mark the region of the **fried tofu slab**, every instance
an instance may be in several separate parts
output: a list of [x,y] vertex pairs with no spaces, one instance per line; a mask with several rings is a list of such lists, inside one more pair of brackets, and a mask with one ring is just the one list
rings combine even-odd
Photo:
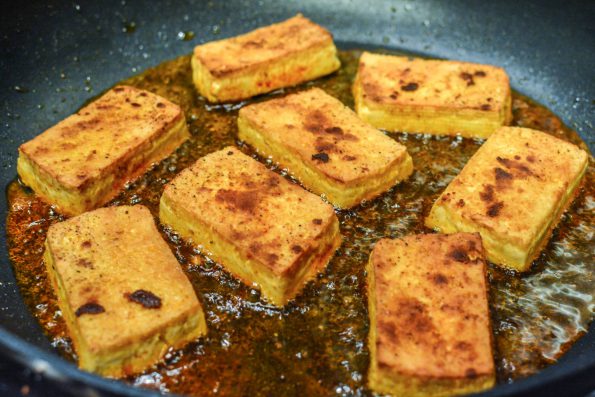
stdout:
[[375,197],[409,176],[413,170],[412,160],[405,147],[358,118],[356,114],[337,99],[316,88],[244,107],[239,111],[238,126],[238,136],[266,156],[270,156],[285,167],[309,189],[318,194],[324,194],[330,202],[339,207],[348,208]]
[[509,124],[512,118],[511,109],[511,93],[508,75],[502,68],[486,65],[454,61],[434,60],[375,54],[364,52],[360,59],[357,75],[353,87],[356,112],[361,118],[377,128],[392,131],[446,135],[486,138],[501,126]]
[[199,159],[194,165],[184,170],[166,186],[160,202],[160,218],[162,223],[168,226],[195,245],[200,245],[228,270],[249,285],[260,287],[263,296],[272,304],[282,306],[298,294],[306,282],[327,264],[341,242],[338,220],[331,205],[325,203],[317,196],[288,181],[232,146]]
[[78,357],[80,369],[110,377],[121,377],[140,372],[152,365],[171,347],[178,348],[206,333],[205,318],[192,286],[168,246],[159,233],[149,210],[142,206],[123,206],[98,209],[50,226],[45,244],[44,261]]
[[577,193],[588,165],[588,154],[577,146],[536,130],[512,127],[503,127],[492,135],[474,155],[459,174],[449,185],[436,201],[425,221],[426,226],[445,233],[460,231],[481,233],[488,259],[493,263],[519,271],[526,271],[547,243],[553,230]]
[[486,264],[484,260],[481,238],[478,234],[458,233],[449,235],[432,234],[426,235],[411,235],[399,240],[382,239],[374,247],[367,266],[367,283],[370,324],[369,342],[370,352],[370,365],[368,375],[368,386],[377,393],[399,396],[449,396],[481,391],[494,386],[495,374],[492,349],[492,338],[487,295]]
[[118,194],[126,184],[140,176],[153,164],[168,156],[189,137],[184,115],[179,106],[155,94],[128,86],[119,86],[110,90],[101,97],[38,136],[20,146],[17,170],[22,182],[33,189],[35,193],[47,202],[54,205],[59,212],[66,215],[76,215],[103,205]]
[[201,95],[211,102],[221,102],[236,101],[281,88],[296,85],[332,73],[340,67],[340,63],[332,36],[327,30],[299,14],[285,21],[255,30],[246,34],[197,46],[191,60],[194,84]]

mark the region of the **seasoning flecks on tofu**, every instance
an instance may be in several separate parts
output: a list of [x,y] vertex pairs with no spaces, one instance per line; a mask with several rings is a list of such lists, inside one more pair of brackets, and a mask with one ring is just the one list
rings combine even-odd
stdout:
[[573,201],[588,166],[588,154],[576,146],[540,131],[514,127],[502,127],[491,136],[474,155],[459,174],[449,185],[436,201],[425,221],[425,225],[445,233],[460,231],[481,233],[488,259],[493,263],[520,271],[526,271],[547,243],[562,214]]
[[327,30],[299,14],[280,23],[257,29],[251,32],[235,37],[203,44],[196,47],[192,58],[193,78],[195,86],[201,95],[211,102],[237,101],[281,88],[296,85],[332,73],[340,67],[340,63],[332,36]]
[[348,208],[375,197],[409,176],[413,170],[413,163],[405,147],[368,124],[360,120],[354,112],[345,106],[337,99],[316,88],[244,107],[240,110],[238,121],[238,137],[252,145],[265,156],[270,156],[285,167],[309,189],[318,194],[324,194],[330,202],[339,207]]
[[263,296],[272,303],[280,307],[298,294],[307,281],[326,265],[341,242],[338,220],[331,205],[325,203],[317,196],[288,181],[255,160],[231,146],[203,157],[182,172],[166,186],[160,202],[160,220],[194,245],[201,246],[228,270],[250,286],[254,285],[260,288]]
[[56,207],[59,212],[68,215],[76,215],[103,205],[118,194],[126,184],[143,174],[150,166],[168,156],[189,137],[184,114],[179,106],[155,94],[128,86],[119,86],[110,90],[101,97],[38,136],[20,146],[17,168],[20,179],[43,199]]
[[44,261],[78,357],[79,367],[84,370],[111,377],[121,377],[141,372],[158,361],[170,347],[178,348],[206,333],[206,325],[204,315],[193,288],[167,244],[162,238],[148,209],[142,206],[123,206],[97,209],[53,225],[49,229],[45,244]]
[[511,93],[508,75],[503,69],[495,66],[448,60],[434,60],[375,54],[364,52],[360,59],[357,75],[353,87],[356,111],[361,118],[377,128],[390,131],[447,135],[459,134],[465,137],[473,137],[486,138],[501,126],[509,124],[512,118],[511,107]]
[[437,234],[411,235],[401,239],[382,239],[374,247],[367,266],[367,285],[370,322],[369,344],[370,350],[370,365],[368,375],[368,387],[379,393],[400,396],[448,396],[481,391],[493,386],[495,381],[490,314],[488,305],[486,268],[481,239],[478,234],[457,233],[449,235]]

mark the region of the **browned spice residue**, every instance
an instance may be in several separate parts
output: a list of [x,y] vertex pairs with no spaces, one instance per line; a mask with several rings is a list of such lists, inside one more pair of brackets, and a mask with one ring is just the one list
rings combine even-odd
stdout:
[[[374,395],[365,387],[369,358],[367,339],[369,328],[364,268],[373,245],[382,237],[396,238],[415,233],[429,233],[422,223],[435,200],[483,143],[479,140],[390,133],[390,137],[406,146],[414,159],[415,171],[412,177],[379,197],[352,210],[337,211],[344,243],[326,268],[308,284],[298,298],[280,310],[262,300],[259,291],[232,277],[219,265],[164,229],[159,229],[191,282],[204,309],[209,335],[181,349],[169,352],[159,364],[124,381],[140,386],[192,396],[281,396]],[[530,273],[519,276],[489,265],[490,299],[498,382],[504,383],[533,374],[553,361],[580,336],[592,316],[590,306],[594,293],[591,280],[594,224],[595,172],[591,164],[582,190],[555,232]],[[172,155],[128,187],[110,205],[144,204],[157,218],[160,198],[165,184],[201,157],[230,145],[237,145],[237,105],[208,105],[197,96],[193,87],[189,55],[164,63],[122,83],[157,93],[180,105],[185,111],[191,138]],[[56,349],[69,361],[75,356],[42,259],[44,241],[49,226],[64,219],[15,180],[8,188],[7,237],[10,255],[23,299]],[[585,147],[580,138],[548,110],[517,94],[513,94],[513,124],[542,130]],[[353,108],[351,85],[358,65],[359,51],[340,52],[342,67],[337,73],[300,87],[285,89],[286,94],[315,85]],[[422,313],[413,303],[407,311],[418,329],[427,329]],[[240,149],[289,179],[284,171],[243,145]],[[470,260],[476,250],[466,246],[452,255],[462,261]],[[528,177],[522,170],[500,163],[500,168],[514,177]],[[248,211],[255,206],[249,197],[234,199],[229,199]],[[499,185],[485,189],[486,206],[493,202]],[[323,129],[335,127],[325,121],[319,133],[327,139],[342,136]],[[510,161],[531,167],[531,159],[510,157]],[[261,254],[276,254],[273,247],[252,247]],[[323,224],[323,219],[313,218],[309,226]],[[252,189],[273,189],[268,185]],[[482,75],[474,71],[475,80]]]

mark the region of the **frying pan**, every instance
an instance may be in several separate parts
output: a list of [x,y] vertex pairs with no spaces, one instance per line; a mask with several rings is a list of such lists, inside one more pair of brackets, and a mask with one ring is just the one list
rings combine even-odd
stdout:
[[[594,147],[595,81],[593,70],[595,63],[595,1],[474,2],[470,1],[338,1],[310,0],[298,2],[251,1],[195,2],[190,0],[150,2],[106,0],[91,2],[3,2],[0,14],[0,105],[1,111],[0,142],[0,183],[5,187],[16,175],[17,147],[79,108],[85,101],[122,79],[163,61],[189,52],[199,43],[234,35],[281,20],[300,12],[332,31],[339,48],[393,48],[431,56],[494,64],[504,67],[510,75],[513,88],[547,106],[580,134],[593,152]],[[39,373],[63,395],[151,395],[155,393],[78,371],[74,365],[59,358],[22,301],[7,255],[5,229],[0,227],[0,358],[26,366]],[[588,332],[557,363],[528,378],[496,387],[483,396],[537,395],[585,395],[595,389],[595,326],[592,322]],[[7,199],[0,196],[0,212],[6,217]]]

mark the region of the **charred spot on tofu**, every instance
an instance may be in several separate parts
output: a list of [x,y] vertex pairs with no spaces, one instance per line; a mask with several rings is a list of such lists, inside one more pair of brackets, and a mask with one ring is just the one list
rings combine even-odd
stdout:
[[142,289],[138,289],[132,293],[125,293],[126,298],[130,301],[141,305],[146,308],[151,309],[156,309],[161,308],[162,304],[160,298],[151,292]]
[[85,314],[89,314],[93,315],[103,313],[105,312],[105,308],[99,304],[95,302],[88,302],[78,308],[75,313],[76,317],[80,317],[80,316]]

